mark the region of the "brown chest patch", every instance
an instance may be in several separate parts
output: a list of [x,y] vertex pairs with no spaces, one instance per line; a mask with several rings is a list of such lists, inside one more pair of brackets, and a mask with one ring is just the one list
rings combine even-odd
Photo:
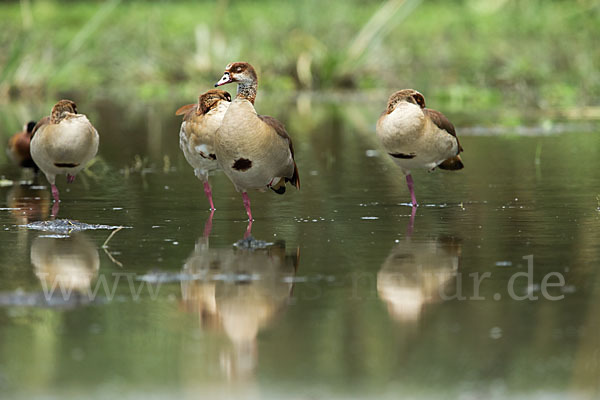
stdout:
[[243,158],[239,158],[233,163],[232,168],[239,171],[246,171],[252,167],[252,161],[248,159]]
[[13,149],[13,153],[20,159],[31,159],[30,152],[30,142],[31,138],[29,136],[22,134],[17,135],[13,136],[10,140],[9,145]]

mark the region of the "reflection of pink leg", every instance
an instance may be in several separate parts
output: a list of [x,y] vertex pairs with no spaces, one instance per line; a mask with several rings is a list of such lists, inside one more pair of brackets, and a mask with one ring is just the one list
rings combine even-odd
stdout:
[[57,201],[53,203],[52,210],[52,216],[56,217],[57,216],[59,211],[59,205],[61,204]]
[[73,175],[67,174],[67,183],[73,183],[75,180],[75,175]]
[[212,228],[212,221],[214,213],[214,210],[212,210],[209,217],[204,226],[204,230],[203,235],[205,238],[208,238],[211,232]]
[[418,205],[417,203],[415,194],[414,189],[414,183],[411,175],[407,173],[406,178],[407,186],[408,186],[411,197],[411,202],[413,207],[415,207]]
[[210,207],[211,210],[215,210],[215,209],[212,197],[212,193],[210,185],[208,181],[205,181],[204,184],[204,191],[208,199],[209,199]]
[[245,206],[249,221],[253,221],[253,219],[250,206],[250,200],[248,196],[247,192],[243,192],[242,194],[244,206]]
[[58,203],[59,201],[59,192],[55,184],[51,184],[51,188],[53,197],[55,202]]
[[249,220],[249,222],[246,231],[244,235],[244,239],[251,237],[252,221],[253,220]]
[[413,206],[412,208],[411,215],[409,221],[409,222],[407,229],[406,234],[409,238],[412,234],[414,229],[414,222],[416,214],[417,208],[418,207]]

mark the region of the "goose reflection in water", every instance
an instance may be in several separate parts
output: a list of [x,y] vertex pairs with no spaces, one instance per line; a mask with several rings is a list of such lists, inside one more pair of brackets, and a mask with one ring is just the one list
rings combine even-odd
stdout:
[[258,359],[256,338],[260,330],[265,328],[284,309],[293,290],[293,279],[298,268],[299,252],[295,251],[293,255],[286,255],[284,242],[280,242],[258,249],[229,248],[213,249],[209,248],[208,235],[203,235],[196,243],[194,252],[188,258],[183,268],[184,275],[202,278],[198,280],[182,281],[181,286],[183,305],[186,311],[197,313],[203,330],[222,332],[228,337],[233,346],[233,351],[224,350],[221,354],[221,368],[228,378],[237,379],[251,376],[255,368]]
[[17,225],[25,225],[30,222],[47,219],[49,215],[51,202],[49,192],[41,187],[37,186],[14,184],[7,194],[7,206],[10,210],[13,217]]
[[377,290],[380,297],[387,304],[389,313],[394,319],[404,322],[416,322],[427,305],[439,302],[448,297],[453,296],[451,282],[456,278],[461,256],[461,245],[458,239],[447,237],[440,237],[436,239],[423,239],[415,240],[411,237],[414,225],[415,207],[412,213],[405,240],[394,247],[384,262],[377,276]]
[[99,266],[99,256],[95,245],[81,233],[65,237],[39,236],[32,243],[30,255],[36,277],[40,280],[45,293],[47,293],[46,300],[50,300],[54,303],[66,305],[89,301],[88,293],[90,293],[92,281],[98,276]]

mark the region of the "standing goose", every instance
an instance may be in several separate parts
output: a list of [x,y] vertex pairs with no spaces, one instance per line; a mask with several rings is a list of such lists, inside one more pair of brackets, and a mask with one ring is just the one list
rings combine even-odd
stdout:
[[454,126],[443,114],[435,110],[425,108],[425,100],[423,95],[414,89],[403,89],[391,95],[388,100],[387,108],[382,114],[377,122],[376,133],[384,148],[404,173],[411,197],[411,201],[413,208],[417,206],[413,180],[410,171],[415,168],[423,168],[431,170],[438,168],[450,170],[458,170],[464,168],[459,153],[463,150],[457,138]]
[[99,142],[99,135],[85,115],[77,113],[76,104],[70,100],[61,100],[53,106],[51,114],[39,121],[33,130],[33,136],[31,142],[31,155],[34,161],[44,174],[51,185],[54,202],[59,203],[59,193],[55,184],[56,174],[67,174],[67,183],[72,183],[76,176],[97,153]]
[[37,174],[39,169],[31,157],[30,148],[30,144],[34,127],[35,127],[36,123],[35,121],[30,121],[23,127],[23,131],[16,133],[9,139],[6,151],[9,157],[14,163],[23,168],[31,168]]
[[184,115],[180,131],[180,146],[188,163],[193,167],[196,177],[204,183],[204,191],[210,203],[211,210],[215,210],[211,189],[208,178],[210,172],[218,169],[214,147],[214,137],[231,102],[231,96],[227,91],[212,89],[200,96],[197,104],[191,104],[183,106],[176,111],[176,115]]
[[219,86],[234,82],[238,84],[237,94],[226,112],[221,126],[215,135],[215,149],[218,163],[233,183],[237,191],[242,193],[243,200],[249,220],[253,220],[247,190],[254,189],[263,191],[269,188],[279,194],[285,193],[285,185],[287,181],[299,189],[300,183],[292,142],[282,123],[269,116],[258,115],[254,107],[257,89],[257,76],[253,67],[244,61],[228,64],[223,76],[215,86]]

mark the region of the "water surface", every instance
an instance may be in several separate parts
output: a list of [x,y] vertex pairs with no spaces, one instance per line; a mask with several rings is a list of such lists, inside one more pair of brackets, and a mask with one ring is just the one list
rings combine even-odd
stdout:
[[[571,131],[552,135],[461,135],[466,169],[459,172],[414,172],[417,197],[421,205],[413,216],[406,187],[400,172],[377,152],[373,133],[378,110],[340,104],[297,103],[279,113],[276,102],[258,103],[262,110],[283,120],[294,140],[303,189],[280,196],[273,193],[250,193],[255,220],[251,236],[265,242],[260,250],[233,246],[248,229],[241,198],[223,174],[212,177],[216,208],[212,222],[203,190],[178,148],[177,104],[129,111],[125,119],[116,105],[87,106],[101,136],[100,160],[68,187],[63,179],[58,182],[63,200],[57,217],[122,227],[103,248],[111,230],[92,230],[59,234],[28,229],[20,225],[50,218],[51,195],[42,176],[34,186],[16,184],[0,188],[0,282],[0,389],[12,398],[280,398],[303,399],[356,398],[597,398],[600,394],[600,343],[599,204],[600,170],[596,169],[600,139],[596,132]],[[0,169],[5,178],[18,181],[21,173],[6,162]]]

